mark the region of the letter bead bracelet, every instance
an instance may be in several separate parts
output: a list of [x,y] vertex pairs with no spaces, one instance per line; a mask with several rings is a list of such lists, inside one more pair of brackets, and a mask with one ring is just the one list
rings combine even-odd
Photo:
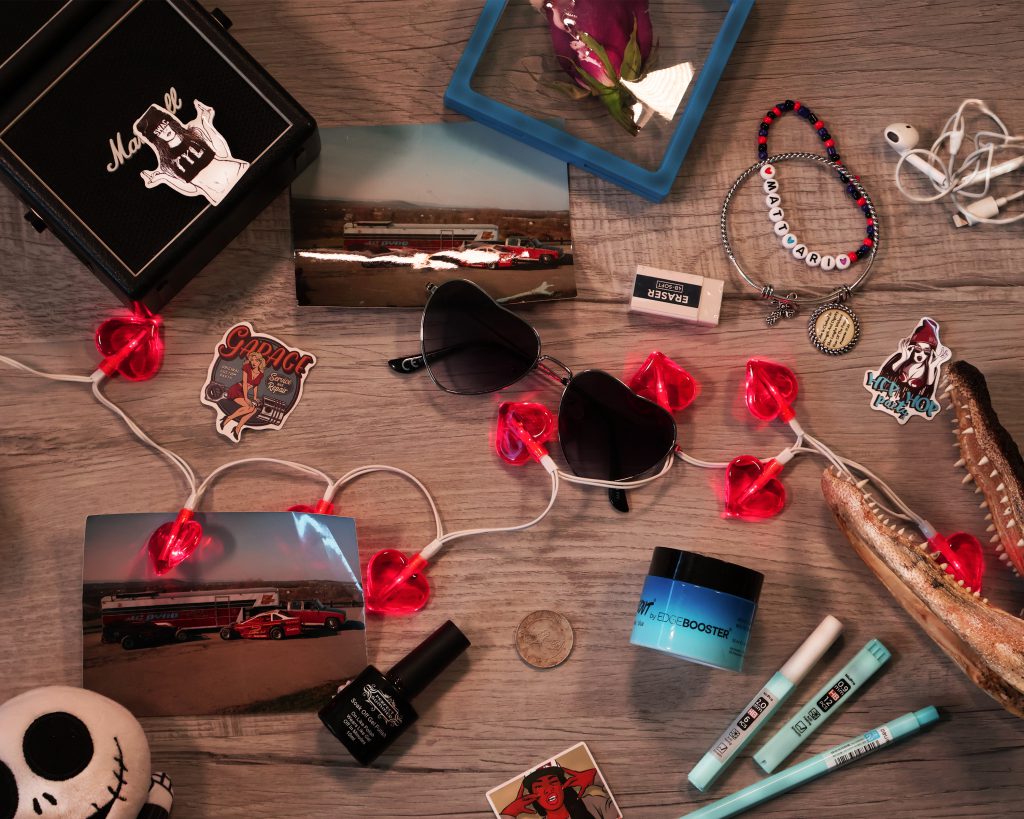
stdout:
[[[878,219],[873,203],[861,183],[842,165],[828,157],[810,153],[786,153],[764,158],[744,171],[736,180],[726,195],[720,215],[720,233],[725,253],[744,281],[759,293],[760,298],[772,303],[773,307],[766,317],[766,323],[771,327],[781,318],[794,318],[801,305],[815,306],[808,327],[808,334],[812,344],[821,352],[828,355],[840,355],[853,349],[860,337],[860,325],[857,316],[845,302],[868,278],[879,246]],[[729,238],[729,209],[733,198],[749,177],[756,174],[764,180],[764,188],[770,197],[778,192],[777,185],[769,189],[768,182],[778,182],[774,179],[776,166],[789,161],[812,162],[835,171],[842,182],[856,194],[855,199],[868,220],[868,237],[855,252],[834,256],[836,269],[846,269],[858,259],[867,258],[859,276],[850,285],[844,284],[821,296],[803,296],[786,288],[781,288],[787,295],[779,295],[775,286],[769,283],[760,284],[745,271]],[[815,266],[821,266],[823,255],[810,250],[796,239],[781,215],[775,222],[776,232],[781,234],[783,243],[795,257]],[[815,253],[817,265],[813,265],[806,257]]]

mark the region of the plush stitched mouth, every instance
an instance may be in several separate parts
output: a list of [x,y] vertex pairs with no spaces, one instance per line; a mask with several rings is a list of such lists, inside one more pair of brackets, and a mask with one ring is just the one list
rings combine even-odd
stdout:
[[118,753],[113,757],[119,768],[111,771],[116,778],[116,784],[112,786],[108,785],[107,789],[111,796],[108,802],[101,806],[93,802],[92,807],[96,810],[85,819],[106,819],[114,806],[119,801],[128,801],[120,794],[127,783],[124,775],[127,771],[123,757],[123,753],[118,739],[115,735],[114,740]]
[[987,531],[1001,561],[1009,566],[1018,577],[1024,572],[1024,460],[1016,443],[999,421],[991,402],[985,379],[979,370],[967,362],[957,361],[949,369],[948,384],[943,394],[955,414],[952,424],[959,458],[954,466],[966,469],[962,483],[975,482],[975,492],[984,496],[979,506],[986,511]]

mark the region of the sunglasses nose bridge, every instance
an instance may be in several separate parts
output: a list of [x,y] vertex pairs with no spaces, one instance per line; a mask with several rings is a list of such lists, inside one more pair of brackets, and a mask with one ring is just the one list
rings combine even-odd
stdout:
[[[538,358],[536,366],[540,371],[552,378],[566,387],[573,377],[573,374],[570,368],[562,362],[555,358],[545,354]],[[564,371],[565,375],[561,375],[546,364],[547,361]]]

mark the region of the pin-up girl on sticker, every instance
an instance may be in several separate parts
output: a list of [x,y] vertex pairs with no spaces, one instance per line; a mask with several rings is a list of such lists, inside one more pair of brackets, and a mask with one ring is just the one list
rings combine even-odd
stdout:
[[538,816],[544,819],[618,819],[621,815],[612,799],[595,783],[596,769],[573,771],[557,765],[550,765],[538,769],[525,776],[516,799],[501,811],[502,816],[518,817],[523,816]]
[[142,171],[141,175],[147,188],[154,188],[164,183],[185,196],[203,196],[214,206],[219,204],[249,167],[249,163],[232,157],[228,143],[213,125],[214,109],[194,99],[197,116],[184,126],[177,117],[158,105],[153,105],[134,123],[133,130],[156,154],[159,163],[155,170]]
[[[240,381],[229,388],[226,398],[235,402],[239,406],[233,413],[224,417],[220,423],[220,429],[238,441],[243,427],[259,410],[259,387],[264,377],[266,366],[266,360],[260,353],[253,351],[248,354],[246,363],[242,366],[242,377]],[[236,422],[234,429],[229,434],[225,429],[228,423],[232,421]]]

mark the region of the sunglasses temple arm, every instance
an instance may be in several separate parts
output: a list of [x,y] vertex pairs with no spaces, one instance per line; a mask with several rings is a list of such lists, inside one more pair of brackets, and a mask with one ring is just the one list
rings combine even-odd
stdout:
[[450,353],[463,349],[466,345],[456,345],[435,351],[426,357],[422,354],[395,358],[388,361],[388,366],[394,371],[401,374],[411,374],[421,369],[427,364],[441,359]]

